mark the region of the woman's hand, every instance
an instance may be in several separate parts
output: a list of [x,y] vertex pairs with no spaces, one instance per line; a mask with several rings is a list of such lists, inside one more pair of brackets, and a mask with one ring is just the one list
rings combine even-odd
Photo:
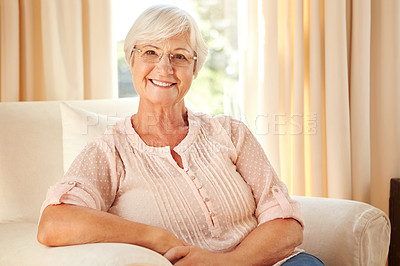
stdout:
[[194,265],[211,265],[215,266],[224,265],[234,266],[253,265],[272,265],[290,255],[295,248],[302,243],[302,227],[295,219],[276,219],[262,224],[255,229],[233,250],[226,253],[214,253],[192,246],[178,246],[170,249],[164,255],[170,262],[177,266]]
[[228,261],[228,257],[223,253],[216,253],[210,252],[200,248],[194,246],[190,246],[179,246],[169,249],[164,255],[173,265],[180,266],[188,265],[193,266],[193,265],[198,266],[205,265],[209,266],[214,265],[212,266],[227,265],[233,266],[235,265]]
[[151,243],[152,249],[161,254],[165,254],[168,251],[176,247],[181,246],[188,246],[189,244],[182,240],[177,238],[174,234],[167,230],[160,228],[158,228],[158,230],[154,232],[154,237],[152,238],[155,242]]

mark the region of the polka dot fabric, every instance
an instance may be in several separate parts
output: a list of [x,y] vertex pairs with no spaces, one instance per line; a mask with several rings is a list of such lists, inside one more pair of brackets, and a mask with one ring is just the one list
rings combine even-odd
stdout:
[[105,133],[103,137],[96,139],[85,148],[75,160],[62,180],[49,189],[46,200],[43,204],[42,209],[51,204],[69,203],[109,212],[133,221],[144,223],[165,228],[189,243],[214,252],[223,252],[231,250],[250,232],[260,224],[278,218],[293,218],[303,223],[298,204],[289,197],[286,187],[278,178],[257,140],[243,123],[228,116],[218,116],[213,118],[200,113],[193,113],[188,109],[189,131],[185,139],[173,150],[182,157],[183,168],[179,167],[171,155],[170,147],[153,147],[145,144],[133,128],[129,118],[119,122]]

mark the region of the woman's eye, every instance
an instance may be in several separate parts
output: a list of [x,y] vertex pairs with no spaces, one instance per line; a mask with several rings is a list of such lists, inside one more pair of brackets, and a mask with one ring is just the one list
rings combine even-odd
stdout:
[[173,58],[177,59],[178,60],[187,60],[186,56],[185,56],[182,54],[176,54],[172,56],[174,57]]
[[143,53],[146,55],[150,55],[150,56],[154,55],[158,55],[157,54],[154,50],[148,50]]

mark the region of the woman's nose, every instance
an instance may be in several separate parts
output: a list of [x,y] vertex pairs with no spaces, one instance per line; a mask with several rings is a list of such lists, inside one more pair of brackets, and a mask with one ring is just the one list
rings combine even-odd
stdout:
[[166,73],[171,74],[173,73],[173,68],[170,59],[169,54],[164,54],[161,58],[159,62],[156,64],[156,68]]

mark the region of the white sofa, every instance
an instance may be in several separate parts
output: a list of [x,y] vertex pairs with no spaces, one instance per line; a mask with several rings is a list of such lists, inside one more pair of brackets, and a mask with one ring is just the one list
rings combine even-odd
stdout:
[[[113,122],[112,116],[125,117],[135,112],[137,105],[137,98],[116,100],[73,101],[66,105],[59,102],[38,102],[0,103],[0,265],[155,265],[170,265],[170,263],[159,254],[147,249],[132,245],[113,243],[103,243],[51,248],[39,244],[36,239],[37,225],[40,208],[49,187],[62,177],[65,168],[80,147],[91,137],[104,129],[104,124]],[[385,265],[390,240],[390,225],[388,217],[381,210],[360,202],[323,198],[295,197],[301,204],[305,221],[304,242],[301,247],[307,251],[319,257],[328,265]],[[106,115],[101,117],[78,108],[88,110]]]

